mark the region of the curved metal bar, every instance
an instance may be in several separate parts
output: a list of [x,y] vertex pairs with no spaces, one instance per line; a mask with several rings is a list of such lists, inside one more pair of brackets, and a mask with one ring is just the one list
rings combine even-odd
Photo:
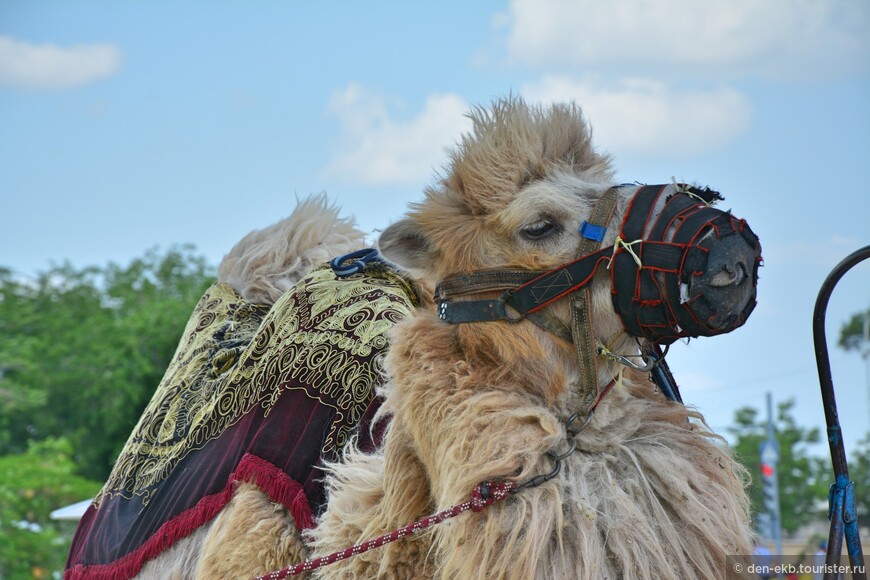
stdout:
[[555,453],[552,449],[547,455],[552,459],[558,462],[568,458],[577,448],[577,442],[575,438],[569,438],[569,445],[567,450],[561,453]]
[[627,356],[616,354],[609,350],[599,342],[596,349],[598,355],[620,363],[639,372],[650,372],[656,364],[656,360],[647,360],[646,356],[642,353],[637,355],[628,355],[635,358],[640,357],[644,364],[638,364],[630,360]]
[[[858,263],[870,257],[870,246],[866,246],[849,255],[836,266],[823,283],[816,301],[813,317],[813,338],[820,385],[827,427],[828,440],[835,480],[831,487],[829,514],[831,522],[826,560],[827,565],[838,564],[842,548],[842,541],[845,534],[850,563],[853,569],[864,570],[864,560],[854,502],[854,484],[849,480],[848,466],[837,409],[825,332],[825,316],[829,300],[834,288],[845,273]],[[866,572],[853,572],[853,578],[867,579]],[[834,580],[837,574],[832,572],[824,575],[825,580]]]

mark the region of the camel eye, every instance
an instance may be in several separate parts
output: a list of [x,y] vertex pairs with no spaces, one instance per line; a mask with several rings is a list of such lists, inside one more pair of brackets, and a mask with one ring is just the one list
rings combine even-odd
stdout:
[[548,219],[533,223],[523,228],[521,232],[522,237],[530,241],[540,241],[556,235],[561,232],[561,225]]

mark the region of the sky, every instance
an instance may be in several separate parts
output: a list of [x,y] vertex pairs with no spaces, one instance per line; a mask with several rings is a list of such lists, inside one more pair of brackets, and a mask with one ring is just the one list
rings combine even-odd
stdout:
[[[732,334],[674,345],[668,358],[687,402],[699,408],[719,432],[733,423],[735,409],[748,405],[763,411],[767,391],[778,402],[795,399],[795,415],[803,426],[825,428],[811,336],[813,306],[822,281],[840,260],[870,240],[870,3],[853,0],[659,0],[550,0],[403,2],[109,2],[0,0],[0,264],[27,278],[67,260],[76,266],[127,263],[151,248],[191,242],[214,265],[244,234],[288,216],[298,198],[324,191],[371,236],[401,216],[445,166],[448,150],[470,126],[465,111],[512,94],[534,103],[573,100],[581,105],[593,128],[596,149],[612,154],[620,182],[665,183],[673,179],[710,185],[725,195],[723,207],[746,219],[762,240],[764,261],[759,288],[759,305],[746,325]],[[835,347],[840,325],[852,314],[870,307],[870,262],[849,272],[834,292],[826,318],[833,376],[848,451],[867,432],[870,416],[870,361]]]

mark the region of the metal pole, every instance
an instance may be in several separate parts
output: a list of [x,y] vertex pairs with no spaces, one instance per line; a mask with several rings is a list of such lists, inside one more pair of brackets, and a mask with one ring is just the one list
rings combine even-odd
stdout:
[[870,413],[870,307],[864,315],[863,334],[863,348],[862,357],[865,363],[865,368],[868,397],[868,413]]
[[[830,490],[829,516],[831,520],[826,564],[831,565],[839,562],[843,538],[845,534],[850,563],[853,568],[864,570],[864,561],[858,526],[855,502],[854,483],[850,481],[846,456],[837,409],[825,332],[825,317],[829,300],[835,286],[845,273],[858,263],[870,257],[870,246],[866,246],[849,255],[837,265],[824,282],[817,298],[813,316],[813,333],[815,352],[833,470],[835,474],[835,481]],[[867,579],[866,572],[853,572],[853,578]],[[833,580],[837,574],[825,572],[825,580]]]
[[[778,480],[778,453],[772,455],[769,459],[772,468],[771,479],[771,485],[773,493],[772,512],[770,515],[772,538],[775,546],[775,553],[778,557],[782,555],[781,523],[781,515]],[[771,392],[767,392],[767,434],[768,444],[778,451],[778,444],[775,437],[773,405]]]

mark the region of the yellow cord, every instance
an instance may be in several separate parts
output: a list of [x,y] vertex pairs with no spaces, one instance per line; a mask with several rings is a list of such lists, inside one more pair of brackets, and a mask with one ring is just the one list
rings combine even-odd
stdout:
[[[617,356],[615,355],[600,341],[596,341],[597,345],[597,351],[598,355],[617,362],[621,362]],[[623,375],[625,367],[623,364],[619,364],[618,373],[615,387],[618,389],[622,387]]]
[[617,236],[614,242],[613,253],[608,263],[607,268],[609,271],[613,260],[620,246],[626,250],[633,258],[638,267],[642,267],[642,263],[638,255],[634,251],[631,246],[642,243],[643,240],[636,240],[627,244],[621,237]]
[[612,360],[617,360],[613,356],[612,352],[599,340],[597,340],[597,354],[606,358],[610,358]]
[[677,191],[685,194],[692,198],[696,199],[708,207],[712,206],[713,202],[704,199],[690,190],[686,184],[678,183],[672,175],[672,183],[677,189]]
[[620,357],[615,354],[604,345],[600,340],[596,340],[596,349],[598,355],[616,362],[621,362]]

